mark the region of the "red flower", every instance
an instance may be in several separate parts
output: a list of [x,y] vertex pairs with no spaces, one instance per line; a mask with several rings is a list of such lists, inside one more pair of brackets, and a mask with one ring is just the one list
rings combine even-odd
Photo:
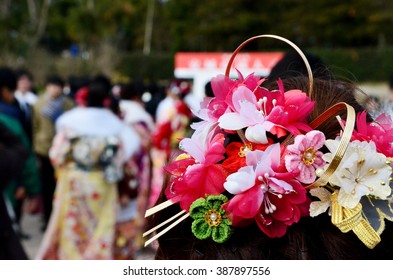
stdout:
[[88,87],[82,87],[76,92],[75,99],[78,106],[85,107],[87,106],[88,91]]
[[158,126],[155,132],[152,137],[152,142],[155,147],[161,150],[165,150],[165,151],[169,152],[170,148],[170,138],[172,134],[171,122],[167,121]]
[[190,206],[196,199],[210,195],[220,195],[224,190],[224,183],[228,174],[223,167],[216,163],[221,161],[224,157],[224,136],[221,132],[216,134],[212,131],[207,129],[193,134],[192,138],[186,138],[181,141],[180,145],[187,154],[181,159],[173,162],[164,169],[172,175],[169,185],[165,191],[166,197],[174,202],[179,202],[182,209],[188,211]]
[[233,173],[237,171],[242,167],[246,165],[246,155],[247,151],[260,150],[264,151],[270,145],[274,143],[270,138],[268,144],[257,144],[249,142],[246,144],[239,142],[233,142],[227,145],[226,149],[226,153],[228,157],[223,161],[222,166],[226,169],[229,174]]
[[308,212],[310,200],[306,198],[306,191],[302,185],[294,179],[291,183],[294,189],[294,191],[279,198],[278,196],[268,193],[270,202],[274,205],[280,205],[273,213],[266,214],[262,206],[260,209],[260,214],[255,217],[257,224],[262,231],[270,237],[282,237],[286,233],[287,227],[299,221],[302,216],[308,216]]
[[362,113],[358,113],[356,121],[356,126],[357,130],[354,130],[352,136],[352,140],[366,141],[368,142],[372,141],[375,143],[377,151],[383,154],[388,157],[393,157],[393,146],[390,144],[393,143],[393,123],[391,117],[383,113],[372,122],[367,123],[367,114],[364,110]]
[[[169,186],[165,191],[166,196],[174,202],[180,202],[180,207],[184,210],[188,211],[190,206],[196,199],[210,195],[220,195],[224,190],[223,186],[226,179],[226,172],[221,165],[217,164],[206,166],[202,164],[194,164],[188,166],[182,176],[174,178],[170,181]],[[171,170],[175,173],[180,170]]]
[[281,148],[279,144],[273,144],[264,151],[259,150],[248,152],[246,158],[246,165],[228,176],[226,181],[224,187],[228,192],[235,195],[223,207],[227,212],[234,227],[240,226],[251,219],[255,220],[262,231],[271,237],[279,237],[284,235],[288,226],[299,221],[300,217],[308,212],[301,204],[307,203],[306,196],[306,191],[300,182],[295,179],[296,174],[281,169]]

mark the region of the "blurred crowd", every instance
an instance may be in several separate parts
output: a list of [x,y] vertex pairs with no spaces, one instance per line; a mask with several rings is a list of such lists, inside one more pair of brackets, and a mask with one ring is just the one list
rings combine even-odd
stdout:
[[43,237],[35,259],[133,259],[144,250],[155,250],[154,244],[144,249],[142,235],[146,228],[144,216],[146,209],[154,205],[165,179],[163,168],[170,159],[177,156],[178,140],[188,135],[190,125],[195,119],[192,113],[191,82],[173,79],[162,85],[152,84],[146,85],[142,82],[114,83],[105,74],[88,77],[70,77],[67,81],[59,76],[49,76],[41,90],[36,89],[33,76],[28,70],[0,67],[0,186],[2,194],[0,198],[0,259],[28,259],[20,240],[29,238],[29,229],[21,227],[21,219],[25,213],[41,216]]

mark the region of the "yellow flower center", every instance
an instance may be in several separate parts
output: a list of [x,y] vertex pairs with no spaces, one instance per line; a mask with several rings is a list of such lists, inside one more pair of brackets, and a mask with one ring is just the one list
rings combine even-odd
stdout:
[[175,160],[176,161],[188,158],[190,158],[190,156],[188,154],[184,153],[183,153],[178,156],[177,157]]
[[251,151],[252,151],[252,145],[253,144],[249,143],[241,147],[239,153],[238,152],[239,157],[244,157],[246,156],[246,152]]
[[221,215],[218,211],[214,210],[208,210],[205,214],[205,219],[206,223],[210,226],[212,226],[216,227],[220,225],[222,221],[222,219]]
[[314,163],[316,156],[316,152],[313,147],[309,147],[311,148],[306,149],[303,154],[302,159],[303,162],[308,166]]

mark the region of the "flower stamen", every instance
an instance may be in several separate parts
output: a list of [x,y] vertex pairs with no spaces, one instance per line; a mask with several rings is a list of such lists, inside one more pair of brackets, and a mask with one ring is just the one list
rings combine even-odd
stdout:
[[271,203],[267,195],[265,201],[264,199],[265,207],[265,212],[266,214],[270,214],[274,212],[277,208],[274,204]]
[[371,168],[368,170],[369,173],[373,175],[377,174],[377,171],[375,169]]
[[240,151],[238,153],[239,157],[245,157],[247,152],[252,151],[252,147],[253,148],[251,143],[248,143],[246,144],[240,148]]
[[218,211],[211,209],[212,210],[208,210],[205,214],[205,219],[206,223],[210,226],[212,226],[216,227],[220,225],[222,221],[222,219],[221,215]]
[[314,148],[313,147],[309,147],[309,148],[305,150],[302,157],[302,162],[303,160],[304,164],[308,166],[313,164],[315,160],[316,156],[316,152]]
[[257,103],[261,113],[262,113],[263,116],[266,116],[267,114],[267,108],[266,106],[267,102],[267,98],[266,96],[264,97],[260,99],[259,99]]

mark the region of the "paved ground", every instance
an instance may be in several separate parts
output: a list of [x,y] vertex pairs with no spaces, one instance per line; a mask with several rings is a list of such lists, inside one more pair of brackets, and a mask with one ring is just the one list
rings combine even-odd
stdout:
[[[40,215],[36,215],[24,214],[22,221],[22,230],[31,237],[28,239],[23,239],[22,243],[30,259],[34,259],[41,242],[43,235],[43,233],[40,228],[41,228],[42,224]],[[147,250],[138,254],[137,259],[142,260],[149,260],[154,258],[153,252]]]
[[43,233],[41,232],[40,228],[42,224],[40,215],[36,215],[24,214],[23,218],[22,219],[22,228],[25,233],[31,237],[28,239],[23,239],[22,242],[27,253],[30,259],[34,259],[35,255],[37,251],[42,238]]

